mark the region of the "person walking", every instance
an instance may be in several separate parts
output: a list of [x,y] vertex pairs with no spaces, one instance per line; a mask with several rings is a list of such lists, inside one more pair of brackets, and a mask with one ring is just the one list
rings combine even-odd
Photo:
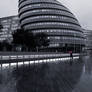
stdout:
[[73,61],[73,52],[71,51],[69,51],[70,57],[70,65],[72,65]]

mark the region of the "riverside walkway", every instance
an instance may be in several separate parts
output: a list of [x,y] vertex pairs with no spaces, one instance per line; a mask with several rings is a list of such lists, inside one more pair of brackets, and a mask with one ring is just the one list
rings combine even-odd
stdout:
[[[14,52],[10,53],[9,52],[5,53],[0,53],[0,59],[1,64],[0,65],[0,71],[2,76],[3,74],[3,79],[5,82],[3,81],[1,82],[4,83],[0,85],[1,89],[0,89],[1,91],[0,92],[15,92],[15,88],[17,92],[21,92],[18,90],[20,90],[24,92],[32,92],[32,90],[36,92],[36,91],[39,92],[73,92],[70,90],[72,90],[79,80],[79,78],[80,78],[83,65],[79,59],[74,59],[80,56],[78,55],[80,54],[73,54],[73,63],[74,64],[70,65],[70,54],[58,53],[47,53],[43,52],[37,53],[19,52],[13,53]],[[43,61],[49,62],[49,63],[34,64],[37,60],[38,62],[39,63],[40,61],[45,62]],[[33,60],[33,64],[30,65],[29,61],[30,62],[32,62]],[[14,65],[10,63],[15,62],[16,64]],[[21,63],[21,65],[17,64],[17,62]],[[8,78],[8,82],[6,83],[7,80]],[[24,61],[25,63],[22,62]],[[6,64],[9,63],[11,64]],[[15,79],[17,80],[12,80]],[[16,82],[16,87],[15,85]],[[28,60],[28,64],[27,63]],[[6,77],[7,79],[5,79]],[[15,86],[12,86],[13,85]]]
[[[58,59],[63,58],[70,57],[70,54],[59,53],[55,53],[51,52],[53,53],[49,52],[48,53],[46,52],[0,52],[0,64],[13,63],[26,61],[37,60],[42,60],[46,59],[44,60],[49,59]],[[74,56],[72,57],[76,57],[80,55],[77,53],[72,55]]]

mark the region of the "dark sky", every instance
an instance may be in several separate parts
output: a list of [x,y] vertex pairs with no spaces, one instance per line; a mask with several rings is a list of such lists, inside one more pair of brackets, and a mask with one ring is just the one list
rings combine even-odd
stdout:
[[[92,30],[92,0],[57,0],[59,1],[64,5],[69,8],[72,13],[74,14],[79,21],[81,25],[83,28]],[[17,9],[18,11],[18,0],[1,0],[0,5],[0,17],[10,16],[18,14],[17,11],[18,13]]]

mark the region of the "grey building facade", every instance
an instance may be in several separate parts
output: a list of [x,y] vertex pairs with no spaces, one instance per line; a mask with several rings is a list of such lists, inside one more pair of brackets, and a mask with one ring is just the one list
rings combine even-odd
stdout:
[[55,0],[19,0],[19,16],[20,26],[25,29],[29,29],[34,33],[43,32],[48,34],[48,39],[50,39],[50,46],[49,44],[48,49],[57,50],[62,51],[62,50],[66,51],[73,50],[74,52],[79,51],[81,51],[82,47],[85,45],[83,31],[78,21],[75,17],[70,11],[69,9],[64,6],[59,2]]
[[10,40],[8,41],[12,40],[12,32],[15,32],[13,31],[19,28],[20,28],[18,15],[14,15],[16,16],[11,16],[0,18],[0,21],[3,27],[2,32],[0,32],[0,41],[6,40]]
[[82,29],[84,30],[83,33],[84,31],[85,41],[85,49],[88,50],[92,50],[92,30],[90,30]]

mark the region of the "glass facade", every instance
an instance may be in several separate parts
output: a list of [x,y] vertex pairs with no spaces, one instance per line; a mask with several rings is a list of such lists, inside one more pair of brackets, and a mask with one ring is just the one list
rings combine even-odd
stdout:
[[63,6],[61,3],[56,0],[19,0],[19,14],[20,26],[25,29],[29,29],[34,33],[43,32],[47,34],[48,34],[48,39],[50,39],[50,46],[49,44],[48,48],[54,48],[55,51],[55,48],[61,49],[65,47],[70,48],[72,48],[68,50],[73,50],[74,52],[74,46],[76,50],[78,48],[79,50],[83,46],[85,45],[83,31],[78,21],[75,17],[70,11],[67,7]]
[[85,38],[85,49],[90,50],[92,50],[92,30],[89,30],[83,29],[84,34]]
[[19,28],[20,28],[19,23],[19,19],[17,15],[16,16],[12,16],[0,18],[1,23],[3,27],[0,37],[1,42],[2,40],[6,40],[7,39],[12,40],[12,35],[11,35],[13,31]]
[[68,9],[59,2],[55,0],[19,0],[19,12],[20,24],[22,28],[27,29],[32,29],[30,30],[34,33],[43,32],[48,34],[48,39],[50,39],[50,44],[48,48],[50,47],[51,49],[51,47],[55,49],[56,47],[61,48],[70,46],[75,47],[80,47],[84,46],[85,42],[84,41],[84,37],[82,29],[78,21],[75,17],[69,10],[70,9]]

